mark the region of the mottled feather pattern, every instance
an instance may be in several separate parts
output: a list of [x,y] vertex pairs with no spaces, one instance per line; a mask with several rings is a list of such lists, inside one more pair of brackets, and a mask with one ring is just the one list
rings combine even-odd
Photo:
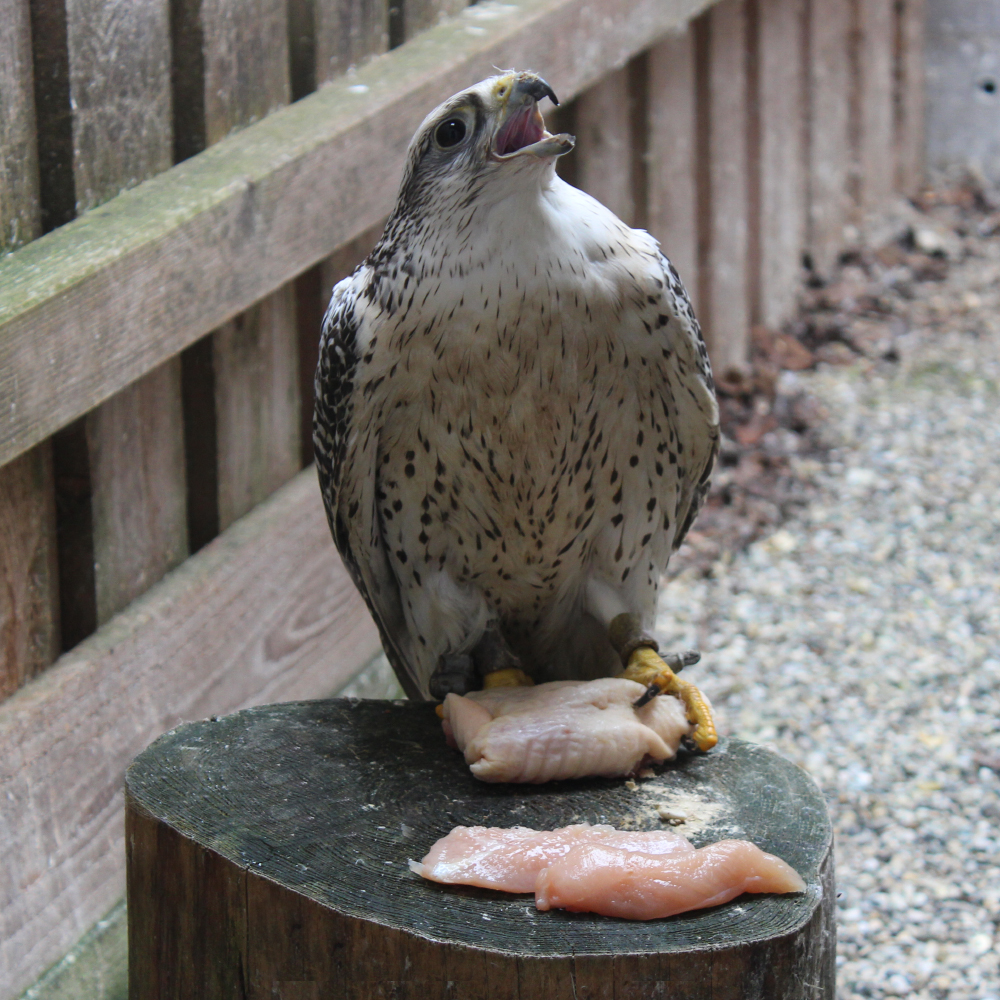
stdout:
[[659,579],[703,499],[718,440],[718,414],[705,346],[681,279],[648,234],[630,229],[599,203],[555,177],[550,164],[513,165],[502,178],[452,163],[426,163],[427,147],[415,142],[400,198],[382,239],[363,266],[336,287],[324,325],[316,387],[315,441],[320,480],[336,544],[380,626],[387,653],[411,694],[427,697],[427,682],[443,655],[468,652],[491,623],[498,623],[507,641],[538,679],[602,676],[620,669],[606,636],[584,605],[588,581],[596,580],[647,622],[653,615]]

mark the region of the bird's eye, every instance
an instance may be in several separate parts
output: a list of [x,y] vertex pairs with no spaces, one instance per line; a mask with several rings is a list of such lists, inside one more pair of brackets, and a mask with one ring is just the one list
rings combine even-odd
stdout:
[[462,141],[466,134],[466,126],[463,120],[459,118],[453,118],[445,121],[436,129],[435,136],[437,142],[441,147],[446,148],[452,147]]

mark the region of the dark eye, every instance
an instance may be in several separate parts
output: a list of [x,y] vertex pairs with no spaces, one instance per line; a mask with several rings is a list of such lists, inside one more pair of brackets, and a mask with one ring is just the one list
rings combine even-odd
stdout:
[[442,147],[447,148],[455,145],[462,141],[466,134],[466,126],[463,120],[459,118],[453,118],[446,121],[439,125],[435,133],[435,137],[438,144]]

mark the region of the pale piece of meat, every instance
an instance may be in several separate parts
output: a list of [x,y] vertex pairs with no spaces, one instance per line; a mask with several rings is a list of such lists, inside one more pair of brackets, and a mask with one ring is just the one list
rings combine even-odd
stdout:
[[563,857],[578,845],[605,844],[629,851],[640,851],[649,856],[670,856],[694,853],[694,848],[686,838],[672,831],[619,831],[608,825],[577,824],[553,831],[537,831],[523,827],[510,828],[457,827],[434,844],[421,862],[409,861],[410,869],[427,879],[443,883],[472,885],[515,893],[533,893],[539,872]]
[[532,687],[495,688],[463,696],[449,694],[443,703],[444,732],[455,740],[476,778],[491,782],[543,783],[552,780],[598,776],[613,777],[633,773],[646,757],[661,762],[674,757],[682,737],[693,731],[680,702],[672,696],[658,696],[637,710],[632,704],[645,693],[641,684],[622,678],[607,678],[591,681],[556,681]]
[[539,910],[558,908],[637,920],[659,919],[692,910],[722,904],[745,892],[760,893],[804,892],[805,882],[786,862],[746,841],[725,840],[685,854],[663,857],[596,844],[576,845],[561,858],[539,872],[535,885],[536,905]]

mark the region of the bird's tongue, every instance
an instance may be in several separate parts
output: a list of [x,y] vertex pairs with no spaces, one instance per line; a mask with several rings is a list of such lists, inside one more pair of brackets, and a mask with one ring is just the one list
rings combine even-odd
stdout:
[[504,156],[540,141],[544,135],[544,123],[536,105],[532,102],[511,115],[498,132],[495,141],[496,155]]

